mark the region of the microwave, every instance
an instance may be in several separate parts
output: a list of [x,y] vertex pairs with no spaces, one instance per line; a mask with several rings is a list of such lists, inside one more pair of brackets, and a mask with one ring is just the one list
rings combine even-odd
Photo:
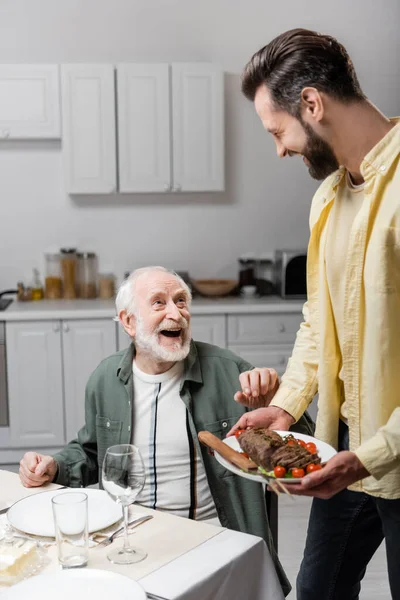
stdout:
[[305,299],[307,296],[307,276],[306,272],[307,254],[307,250],[277,250],[275,254],[275,279],[277,292],[282,298],[289,299]]

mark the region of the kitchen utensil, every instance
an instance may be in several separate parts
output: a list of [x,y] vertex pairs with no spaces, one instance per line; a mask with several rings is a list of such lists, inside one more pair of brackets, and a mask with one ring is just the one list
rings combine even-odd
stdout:
[[[68,492],[75,493],[77,489],[70,489],[64,490],[55,490],[43,492],[30,496],[24,498],[13,504],[8,511],[7,515],[9,523],[16,529],[29,534],[48,537],[54,537],[55,533],[52,510],[51,500],[56,494]],[[121,507],[115,504],[103,490],[88,488],[84,490],[88,497],[88,529],[90,533],[106,528],[120,520],[122,516]]]
[[113,549],[107,556],[110,562],[124,565],[136,563],[144,559],[148,556],[144,551],[131,547],[129,543],[128,528],[128,511],[129,507],[134,501],[143,488],[145,483],[145,467],[139,449],[135,446],[131,444],[120,444],[108,448],[103,461],[102,472],[102,481],[103,487],[111,497],[123,507],[125,536],[123,547]]
[[80,492],[71,493],[66,492],[53,496],[52,503],[59,564],[66,569],[86,566],[88,561],[88,498],[87,494]]
[[[271,481],[276,482],[280,481],[285,485],[299,484],[300,480],[293,478],[269,478],[256,471],[246,471],[239,468],[217,450],[216,450],[214,455],[217,461],[228,470],[244,478],[262,483],[270,482]],[[317,450],[322,463],[327,461],[334,456],[337,452],[333,447],[326,443],[311,436],[295,432],[294,436],[298,439],[304,440],[306,442],[312,442],[316,444]],[[222,443],[237,451],[241,450],[238,440],[233,436],[223,439]],[[282,436],[293,434],[293,432],[279,430],[276,432]]]
[[192,280],[192,284],[195,290],[201,294],[205,296],[215,297],[218,296],[225,296],[231,293],[235,289],[238,284],[237,280],[227,279],[202,279],[198,280]]
[[202,431],[198,433],[199,441],[210,448],[216,451],[228,461],[244,471],[249,472],[254,469],[257,470],[258,468],[257,464],[250,459],[246,458],[242,453],[222,441],[213,434],[207,431]]
[[[119,534],[125,529],[125,525],[123,525],[120,527],[110,535],[98,542],[98,546],[106,546],[110,545]],[[128,522],[128,530],[135,528],[154,517],[151,515],[142,515],[144,516],[134,518]],[[93,541],[97,541],[95,540],[102,535],[99,533],[92,536]]]
[[43,574],[38,577],[33,577],[21,582],[4,592],[4,600],[51,600],[66,600],[88,598],[92,598],[96,600],[110,600],[110,598],[118,598],[118,600],[146,600],[146,594],[142,587],[132,579],[114,572],[97,569],[84,568],[86,569],[66,570]]

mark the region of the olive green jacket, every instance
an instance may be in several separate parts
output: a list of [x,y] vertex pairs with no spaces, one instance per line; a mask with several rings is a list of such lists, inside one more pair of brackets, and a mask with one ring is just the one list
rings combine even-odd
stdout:
[[[232,399],[239,386],[239,374],[254,367],[228,350],[200,342],[192,342],[190,352],[186,360],[180,395],[188,410],[190,429],[198,454],[202,457],[210,488],[221,524],[225,527],[264,538],[275,561],[284,591],[288,594],[290,587],[278,560],[273,545],[267,517],[264,493],[261,484],[236,476],[219,464],[198,441],[197,433],[202,430],[210,431],[220,438],[224,438],[226,434],[247,409]],[[131,442],[133,416],[132,412],[133,398],[132,363],[135,351],[133,343],[129,349],[117,353],[103,360],[91,376],[87,384],[85,403],[85,425],[79,432],[77,437],[55,456],[58,466],[57,483],[73,487],[87,486],[101,481],[101,466],[107,448],[116,444]],[[296,431],[313,434],[313,422],[305,415],[294,427]]]

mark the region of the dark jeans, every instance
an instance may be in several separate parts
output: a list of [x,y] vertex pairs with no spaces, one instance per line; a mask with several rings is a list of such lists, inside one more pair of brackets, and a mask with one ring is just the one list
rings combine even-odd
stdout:
[[[362,581],[367,565],[384,538],[385,539],[389,579],[392,599],[400,600],[400,499],[390,500],[373,497],[361,492],[344,490],[328,500],[314,499],[310,515],[305,551],[297,581],[297,600],[358,600]],[[348,449],[348,430],[346,425],[340,421],[339,430],[340,450]]]

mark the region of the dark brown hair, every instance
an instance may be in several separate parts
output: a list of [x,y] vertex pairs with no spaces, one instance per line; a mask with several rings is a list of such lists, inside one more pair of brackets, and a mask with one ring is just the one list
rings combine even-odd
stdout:
[[278,36],[254,55],[245,67],[242,77],[242,92],[249,99],[253,101],[258,88],[262,85],[266,85],[276,108],[282,109],[299,118],[301,103],[301,92],[306,87],[313,87],[343,102],[350,102],[359,101],[365,98],[358,81],[353,64],[345,48],[333,37],[304,29],[293,29]]

